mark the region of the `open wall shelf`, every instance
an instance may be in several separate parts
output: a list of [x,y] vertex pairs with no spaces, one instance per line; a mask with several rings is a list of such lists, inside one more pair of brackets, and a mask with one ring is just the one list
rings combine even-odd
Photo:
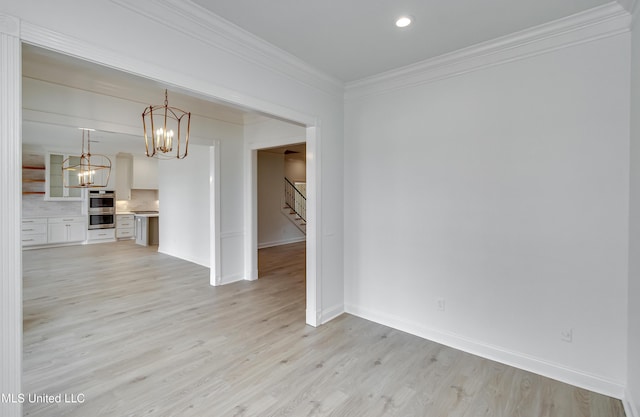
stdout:
[[45,173],[46,175],[44,160],[44,155],[34,154],[23,154],[24,165],[22,167],[22,195],[45,195],[45,182],[46,184]]

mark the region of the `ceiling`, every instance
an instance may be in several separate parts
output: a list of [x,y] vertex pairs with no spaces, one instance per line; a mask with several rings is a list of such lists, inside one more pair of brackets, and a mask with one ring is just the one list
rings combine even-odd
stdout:
[[[414,63],[535,26],[611,2],[611,0],[350,0],[303,1],[298,0],[192,0],[197,4],[344,82],[357,80]],[[398,16],[409,13],[414,19],[414,24],[404,29],[397,29],[394,24]]]
[[154,80],[142,77],[49,50],[24,43],[22,50],[22,77],[45,81],[60,85],[67,86],[108,96],[113,96],[140,103],[142,109],[152,103],[163,101],[163,90],[168,88],[171,93],[172,101],[176,100],[189,107],[192,113],[225,121],[242,124],[244,115],[249,114],[249,110],[223,102],[199,97],[195,92],[185,92]]
[[[172,104],[189,109],[194,118],[204,117],[238,125],[244,124],[247,116],[251,114],[254,121],[262,117],[248,110],[225,103],[203,98],[192,92],[186,92],[165,85],[159,82],[34,46],[24,44],[22,50],[22,69],[23,79],[42,81],[56,85],[94,92],[106,97],[116,97],[137,105],[134,124],[128,122],[131,128],[115,125],[106,127],[84,126],[83,122],[77,120],[72,104],[58,107],[54,118],[62,122],[52,121],[50,115],[30,111],[33,98],[29,93],[23,97],[23,144],[54,149],[73,149],[80,146],[81,140],[80,126],[98,129],[91,134],[91,140],[100,144],[94,146],[102,153],[115,153],[119,152],[144,153],[144,144],[140,115],[145,107],[162,102],[164,89],[168,87]],[[198,143],[198,136],[189,139],[194,143]]]
[[306,155],[306,146],[305,142],[300,144],[294,144],[285,146],[262,149],[261,148],[260,152],[264,152],[284,155],[288,158],[305,159]]

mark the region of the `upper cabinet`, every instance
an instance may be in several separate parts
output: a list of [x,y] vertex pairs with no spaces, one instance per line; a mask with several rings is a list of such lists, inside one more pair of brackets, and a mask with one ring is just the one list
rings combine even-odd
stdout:
[[116,196],[118,200],[131,200],[131,189],[145,189],[158,190],[158,160],[154,158],[142,157],[135,157],[129,153],[119,153],[116,158],[117,171]]
[[95,172],[97,183],[104,184],[106,187],[99,187],[95,189],[100,190],[100,189],[109,190],[114,190],[116,186],[117,173],[117,169],[116,158],[111,155],[94,155],[91,159],[92,164],[108,165],[110,162],[111,168],[110,170],[105,169],[101,170],[98,170]]
[[117,172],[116,185],[116,196],[117,200],[131,200],[132,179],[133,171],[133,158],[131,154],[119,153],[116,157]]
[[151,189],[158,190],[158,161],[156,158],[142,157],[133,157],[133,164],[132,189]]
[[[62,171],[63,163],[69,157],[69,165],[76,165],[80,163],[80,156],[75,156],[59,152],[48,152],[45,156],[45,182],[44,199],[50,201],[79,201],[84,200],[84,195],[83,188],[64,187],[65,182],[71,186],[78,185],[80,181],[79,177],[68,171]],[[98,183],[103,183],[107,186],[96,189],[106,189],[113,190],[116,183],[116,169],[115,158],[109,156],[108,158],[111,162],[111,170],[97,170],[95,174]],[[106,164],[105,161],[100,160],[99,164]]]
[[78,178],[72,175],[70,177],[68,172],[62,170],[63,163],[69,156],[71,164],[78,164],[80,160],[80,156],[71,156],[67,154],[60,153],[48,152],[45,158],[45,200],[54,201],[78,201],[83,200],[84,195],[81,188],[71,188],[63,187],[66,179],[70,185],[77,185],[79,182]]

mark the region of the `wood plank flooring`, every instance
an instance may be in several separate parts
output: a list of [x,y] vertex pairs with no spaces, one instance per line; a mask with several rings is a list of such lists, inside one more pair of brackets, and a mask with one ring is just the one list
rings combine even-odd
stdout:
[[120,416],[325,416],[540,417],[619,417],[625,415],[620,401],[480,358],[346,314],[317,329],[305,325],[304,243],[260,250],[259,257],[260,279],[253,282],[240,282],[221,287],[209,287],[209,269],[155,252],[155,248],[141,247],[129,241],[115,243],[24,251],[24,358],[23,393],[64,395],[85,401],[74,403],[24,403],[24,416]]

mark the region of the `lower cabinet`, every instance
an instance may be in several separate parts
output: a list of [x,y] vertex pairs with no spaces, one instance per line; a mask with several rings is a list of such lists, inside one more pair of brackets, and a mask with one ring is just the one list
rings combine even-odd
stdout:
[[22,236],[22,246],[31,246],[47,244],[47,218],[26,218],[22,220],[22,226],[21,230]]
[[[22,219],[22,246],[26,248],[31,246],[36,247],[50,245],[99,243],[112,241],[116,241],[116,228],[88,230],[87,216],[66,216],[64,217],[50,217],[26,218]],[[124,228],[119,231],[119,237],[127,237],[132,238],[134,228],[133,215],[129,215],[125,221],[120,223]]]
[[134,228],[134,214],[116,214],[116,238],[121,239],[131,239],[135,237]]
[[115,239],[115,229],[112,228],[108,229],[99,229],[89,230],[88,239],[90,241],[113,240]]
[[48,234],[47,243],[57,243],[78,242],[86,240],[87,236],[87,224],[85,216],[71,216],[67,217],[48,218]]

